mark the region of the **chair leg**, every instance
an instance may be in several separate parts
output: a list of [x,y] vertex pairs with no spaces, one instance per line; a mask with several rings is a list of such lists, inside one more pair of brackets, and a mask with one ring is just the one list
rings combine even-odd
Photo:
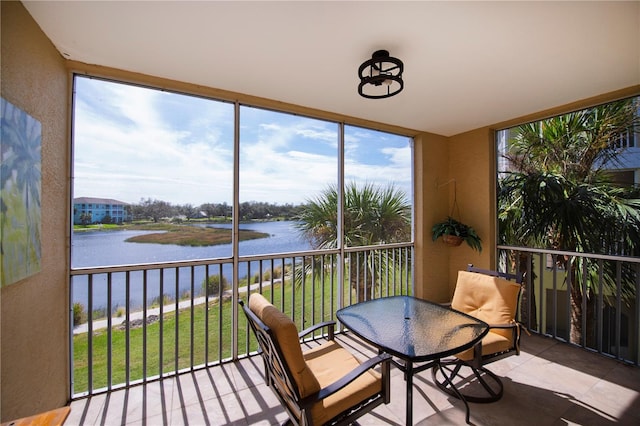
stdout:
[[[476,403],[488,403],[497,401],[503,396],[503,385],[499,377],[484,367],[476,368],[457,360],[452,361],[444,361],[435,365],[432,369],[432,376],[435,384],[444,392],[454,397],[459,398],[458,393],[462,395],[466,401]],[[461,371],[463,367],[470,369],[472,374],[462,375]],[[453,383],[457,389],[452,389],[449,383]]]

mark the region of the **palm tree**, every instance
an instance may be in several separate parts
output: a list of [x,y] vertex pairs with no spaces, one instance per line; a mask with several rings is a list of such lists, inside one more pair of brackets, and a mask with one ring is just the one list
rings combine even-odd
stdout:
[[[361,188],[352,182],[345,186],[344,197],[344,247],[355,247],[379,244],[409,241],[411,236],[411,207],[404,192],[398,189],[392,183],[382,188],[366,182]],[[336,186],[331,185],[322,191],[320,195],[306,203],[297,217],[299,231],[306,237],[314,249],[338,248],[338,192]],[[359,301],[365,300],[367,296],[365,277],[368,276],[375,280],[377,271],[373,268],[371,255],[367,256],[361,251],[349,257],[350,264],[349,273],[351,286],[356,292]],[[384,264],[385,269],[395,267],[390,264]],[[397,264],[402,259],[395,259]]]
[[[606,169],[619,161],[622,150],[619,139],[638,127],[638,100],[633,99],[620,101],[521,126],[516,129],[505,155],[512,169],[500,179],[498,192],[500,239],[501,243],[579,252],[630,255],[636,254],[640,248],[640,201],[638,188],[617,186]],[[570,286],[571,308],[570,342],[581,343],[585,331],[589,340],[593,337],[589,330],[581,330],[583,317],[582,296],[586,296],[591,306],[595,289],[593,277],[597,276],[597,266],[590,260],[573,261],[568,257],[561,257],[556,262],[567,271],[566,284]],[[606,262],[603,266],[605,291],[615,290],[615,273]],[[623,271],[623,296],[633,297],[629,291],[633,284],[632,271]],[[590,306],[586,315],[591,315],[594,311]],[[587,321],[588,327],[592,326],[593,321]]]

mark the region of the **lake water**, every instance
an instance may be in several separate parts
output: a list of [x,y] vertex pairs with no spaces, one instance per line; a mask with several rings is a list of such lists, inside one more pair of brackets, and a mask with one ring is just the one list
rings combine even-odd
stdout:
[[[190,247],[174,245],[125,242],[132,236],[158,231],[142,231],[125,230],[119,231],[75,233],[72,240],[72,268],[107,266],[230,257],[232,253],[232,245],[228,244],[203,247]],[[252,230],[270,234],[268,238],[244,241],[239,243],[239,256],[292,252],[310,250],[310,245],[300,235],[293,222],[288,221],[241,224],[240,229]],[[167,269],[164,274],[162,294],[175,298],[176,292],[179,296],[186,292],[191,292],[192,273],[194,285],[193,293],[197,295],[202,292],[202,284],[206,275],[206,267]],[[111,290],[111,302],[113,310],[126,305],[126,273],[116,273],[112,275]],[[106,308],[108,297],[107,274],[100,274],[93,277],[93,309]],[[129,303],[133,308],[142,306],[143,297],[143,272],[131,272],[129,275],[130,285]],[[72,281],[73,301],[88,306],[88,282],[86,277],[74,277]],[[147,300],[149,304],[160,296],[160,277],[158,271],[148,271],[147,276]],[[231,282],[231,265],[223,265],[223,275]],[[259,266],[258,262],[251,262],[251,274],[257,273]],[[215,265],[210,268],[209,274],[218,274],[219,268]],[[231,228],[230,224],[216,224],[215,227]],[[246,266],[240,273],[240,277],[247,276]],[[269,268],[268,262],[264,262],[263,270]]]

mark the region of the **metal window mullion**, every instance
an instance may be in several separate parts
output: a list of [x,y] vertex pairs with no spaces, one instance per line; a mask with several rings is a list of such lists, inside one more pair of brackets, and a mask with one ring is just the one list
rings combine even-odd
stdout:
[[223,268],[221,263],[219,269],[219,281],[220,283],[218,291],[218,359],[220,362],[223,358],[223,296],[223,288],[222,284],[223,276]]
[[112,274],[110,271],[107,275],[107,389],[110,391],[112,388],[112,348],[113,350],[112,341]]
[[407,285],[407,295],[409,290],[410,288],[413,296],[415,294],[414,271],[413,262],[414,256],[413,247],[414,246],[405,248],[406,255],[405,258],[406,265]]
[[364,291],[365,295],[361,296],[360,295],[360,291],[361,291],[359,283],[360,283],[360,254],[357,252],[355,252],[356,262],[355,283],[356,281],[356,298],[357,302],[359,302],[361,297],[364,298],[366,297],[366,290],[365,289],[361,290]]
[[143,382],[147,383],[147,320],[146,322],[147,314],[147,291],[148,279],[147,281],[148,270],[143,270],[143,303],[142,310],[143,308],[142,339],[142,366]]
[[[301,301],[299,302],[301,306],[300,310],[301,314],[300,323],[300,328],[301,330],[305,328],[305,317],[306,311],[305,307],[306,303],[305,304],[306,296],[306,285],[305,262],[306,258],[303,254],[301,257],[301,268],[300,272],[301,280]],[[294,308],[295,311],[295,305]]]
[[558,308],[557,293],[557,255],[552,255],[552,268],[553,278],[552,283],[553,287],[552,296],[552,337],[557,338],[557,323],[558,317],[557,313]]
[[261,258],[259,261],[259,269],[258,274],[259,286],[258,284],[259,291],[262,295],[263,291],[263,261]]
[[385,292],[386,296],[390,296],[390,278],[391,270],[390,266],[392,266],[395,270],[395,265],[394,263],[390,263],[389,258],[389,249],[385,249],[385,261],[387,265],[386,272],[386,288]]
[[280,309],[283,313],[284,312],[285,300],[285,287],[286,269],[285,271],[286,263],[286,259],[284,256],[281,260],[282,274],[281,280],[280,295]]
[[376,263],[373,270],[378,272],[373,274],[372,281],[375,287],[377,288],[379,296],[382,297],[382,279],[381,281],[382,273],[382,266],[381,268],[382,263],[381,250],[379,249],[372,252],[373,259],[377,259]]
[[[404,276],[404,286],[401,294],[408,294],[411,282],[410,273],[411,270],[409,261],[410,259],[410,252],[406,249],[404,257],[401,256],[401,260],[400,261],[404,263],[404,267],[402,268],[401,275],[401,280]],[[415,292],[414,286],[412,286],[412,291]],[[411,293],[414,294],[416,293]]]
[[334,309],[334,302],[335,300],[334,287],[336,283],[335,280],[335,272],[336,266],[337,256],[331,253],[330,258],[330,266],[329,264],[330,272],[330,290],[329,288],[330,296],[330,304],[329,302],[331,317],[329,318],[333,319],[334,312],[338,309]]
[[195,302],[194,298],[195,294],[195,266],[192,265],[190,269],[190,289],[191,293],[190,298],[190,370],[193,371],[195,353],[194,355],[195,337]]
[[130,271],[125,272],[125,302],[126,306],[125,311],[125,319],[126,323],[125,332],[125,374],[126,376],[125,383],[127,387],[130,385],[130,351],[131,347],[130,342],[130,332],[131,328],[130,315]]
[[[337,227],[336,244],[339,251],[337,255],[339,260],[338,265],[338,309],[344,307],[345,264],[344,235],[344,168],[345,164],[344,159],[344,151],[345,147],[344,140],[344,122],[338,123],[338,165],[337,186],[338,194],[337,217]],[[351,290],[349,281],[349,300],[351,303]]]
[[164,373],[163,362],[163,353],[164,349],[163,345],[164,339],[164,275],[165,269],[161,268],[159,272],[160,273],[159,282],[159,298],[160,302],[159,313],[159,343],[158,341],[159,349],[159,377],[162,378]]
[[573,284],[572,275],[572,269],[574,258],[570,257],[567,263],[567,267],[565,271],[567,278],[567,287],[566,310],[566,321],[568,332],[567,341],[571,342],[571,313],[572,291]]
[[621,327],[622,305],[622,264],[619,260],[616,263],[616,319],[615,317],[616,325],[615,341],[616,347],[616,359],[622,359],[621,350]]
[[640,264],[636,264],[636,271],[635,276],[636,280],[635,293],[635,325],[636,323],[635,332],[635,364],[636,366],[640,365],[640,301]]
[[588,293],[587,280],[588,275],[587,260],[583,258],[582,262],[582,274],[581,293],[582,295],[580,303],[582,304],[581,331],[581,346],[586,348],[587,346],[586,338],[587,332],[587,319],[588,315],[587,298]]
[[[247,261],[247,293],[246,291],[247,297],[251,292],[251,261]],[[245,328],[245,352],[248,353],[250,338],[250,328],[248,324]]]
[[[270,301],[273,305],[274,299],[275,289],[275,259],[271,257],[270,262],[271,277],[270,286],[271,289],[270,294]],[[284,269],[282,272],[284,273]]]
[[88,369],[87,373],[88,375],[88,393],[91,394],[93,393],[93,328],[93,282],[94,274],[89,274],[88,277],[88,302],[87,300],[88,308],[87,318],[88,324],[88,349],[87,347]]
[[[544,254],[540,252],[539,257],[539,272],[538,276],[539,282],[539,290],[540,298],[539,296],[538,323],[538,331],[542,333],[544,332],[542,324],[543,324],[543,318],[545,318],[545,326],[546,324],[546,318],[544,314],[544,308],[546,300],[545,298],[544,283]],[[528,285],[533,285],[533,276],[527,277]]]
[[320,259],[321,276],[320,281],[321,303],[320,313],[321,319],[320,321],[322,322],[326,320],[325,315],[326,291],[325,286],[326,276],[325,271],[326,273],[325,266],[325,256],[321,254]]
[[291,318],[294,323],[295,323],[295,283],[296,263],[296,259],[295,255],[292,259],[292,276],[291,281],[292,279],[291,285],[292,289],[291,290]]
[[316,284],[315,280],[316,276],[315,269],[316,269],[315,256],[311,256],[311,313],[311,318],[310,325],[317,323],[315,319],[316,315],[315,294]]
[[[409,293],[410,284],[414,283],[413,282],[413,274],[410,274],[411,270],[412,270],[410,262],[410,258],[413,259],[413,256],[410,250],[405,250],[404,262],[405,264],[404,270],[405,278],[405,286],[404,295]],[[412,295],[415,295],[415,286],[411,285]]]
[[[209,312],[208,308],[209,304],[209,282],[210,266],[208,263],[205,267],[205,298],[204,315],[205,323],[204,325],[205,329],[204,333],[205,337],[204,346],[204,359],[205,365],[209,366]],[[219,287],[222,287],[222,281],[219,281]]]
[[[392,272],[393,294],[394,295],[398,294],[397,293],[397,288],[398,284],[397,279],[397,267],[399,264],[400,268],[402,268],[402,264],[401,263],[397,264],[396,257],[396,249],[393,249],[392,254],[392,262],[394,266]],[[402,290],[402,279],[400,282],[400,287]]]
[[596,350],[600,353],[602,353],[603,346],[602,335],[604,331],[604,292],[602,291],[604,287],[604,262],[602,259],[598,259],[598,294],[596,300]]
[[[535,294],[531,279],[530,278],[532,274],[532,255],[529,253],[527,253],[527,264],[526,271],[527,279],[526,290],[529,294],[527,296],[527,305],[526,303],[527,315],[528,327],[531,328],[532,326],[531,322],[533,310],[533,302],[535,299]],[[517,262],[516,274],[522,272],[519,269],[519,262]],[[518,259],[521,254],[522,253],[518,253]],[[516,306],[516,311],[518,308]]]
[[239,178],[240,170],[240,104],[236,101],[234,105],[234,131],[233,176],[233,198],[232,221],[232,259],[233,263],[232,274],[231,321],[232,326],[231,345],[231,356],[234,360],[238,358],[238,346],[239,338],[238,334],[239,314],[238,306],[239,298],[239,279],[238,275],[239,263],[239,208],[240,202],[239,198],[240,182]]
[[175,267],[175,302],[174,307],[175,309],[174,314],[175,318],[174,331],[174,373],[177,373],[179,369],[179,267]]

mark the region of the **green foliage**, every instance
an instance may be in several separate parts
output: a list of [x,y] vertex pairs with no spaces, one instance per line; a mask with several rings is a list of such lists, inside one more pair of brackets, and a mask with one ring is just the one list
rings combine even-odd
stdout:
[[[613,182],[608,170],[619,165],[627,145],[620,142],[640,129],[639,101],[635,98],[615,102],[528,124],[510,130],[511,136],[505,156],[509,169],[502,171],[498,184],[498,205],[499,239],[501,244],[544,248],[597,254],[637,256],[640,252],[640,191],[631,185],[625,187]],[[603,284],[603,293],[620,294],[628,303],[633,301],[635,284],[633,274],[623,269],[621,276],[622,289],[616,285],[616,270],[605,262],[602,267],[592,260],[582,259],[574,262],[571,256],[558,256],[558,266],[566,270],[571,284],[571,341],[578,344],[582,338],[582,317],[592,315],[595,309],[588,307],[585,313],[580,301],[585,294],[589,305],[594,302],[593,294],[601,291],[599,283]],[[592,320],[587,318],[588,327]]]
[[[345,186],[344,195],[344,231],[345,245],[351,247],[364,246],[385,243],[406,242],[411,240],[411,206],[405,193],[390,184],[385,187],[377,187],[371,184],[365,184],[359,188],[356,183],[352,182]],[[310,242],[315,249],[332,248],[337,247],[338,192],[336,186],[328,186],[317,198],[308,201],[302,208],[300,213],[297,217],[299,230]]]
[[[377,187],[371,184],[365,184],[359,187],[356,183],[352,182],[345,185],[344,191],[343,226],[344,245],[348,247],[358,247],[411,241],[411,206],[405,193],[391,184],[384,187]],[[338,247],[338,216],[339,196],[337,188],[334,184],[326,188],[321,194],[304,205],[298,217],[297,228],[308,241],[314,249],[329,249]],[[375,270],[372,257],[368,256],[355,261],[349,269],[349,276],[352,288],[357,289],[359,299],[364,300],[365,277],[378,277],[379,271]],[[294,279],[299,283],[309,270],[320,272],[323,266],[314,257],[313,262],[304,262],[301,268],[296,270]],[[396,266],[390,263],[385,263],[384,268],[390,270]],[[395,260],[401,263],[401,258]]]
[[510,169],[499,181],[498,195],[499,241],[504,244],[524,245],[573,251],[613,254],[636,254],[640,244],[640,199],[637,188],[616,185],[604,170],[619,163],[624,149],[619,142],[621,137],[638,130],[639,124],[637,98],[616,102],[532,123],[513,129],[506,157]]
[[435,241],[439,238],[445,235],[449,235],[461,237],[471,248],[480,252],[482,251],[481,240],[476,231],[472,227],[457,220],[450,216],[448,216],[444,221],[434,224],[432,228],[432,240]]
[[[202,286],[203,291],[208,295],[213,296],[217,296],[221,290],[223,291],[229,287],[226,277],[215,274],[217,275],[210,275],[203,281]],[[219,288],[222,284],[222,289]]]
[[168,305],[172,303],[174,299],[169,295],[165,293],[161,296],[156,297],[152,300],[151,305],[151,307],[158,307],[161,305]]
[[84,307],[81,303],[77,302],[76,301],[73,305],[73,325],[76,326],[83,323],[87,321],[87,319],[86,312]]

